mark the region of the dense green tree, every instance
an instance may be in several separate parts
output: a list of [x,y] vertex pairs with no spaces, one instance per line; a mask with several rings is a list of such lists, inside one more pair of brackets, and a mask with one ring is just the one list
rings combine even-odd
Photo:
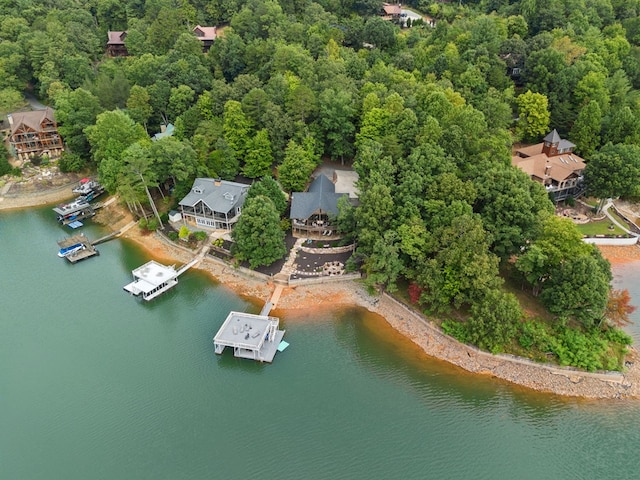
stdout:
[[150,104],[150,96],[146,88],[135,84],[131,89],[126,105],[128,114],[134,121],[143,125],[146,130],[147,123],[153,111],[153,110]]
[[466,324],[466,329],[471,342],[483,349],[495,352],[500,351],[513,340],[518,330],[519,323],[524,315],[517,299],[513,294],[494,289],[488,291],[482,299],[471,307],[471,314]]
[[149,155],[153,160],[151,168],[158,182],[164,182],[168,179],[172,179],[174,185],[178,183],[194,177],[199,173],[203,173],[199,164],[196,152],[188,143],[182,142],[173,137],[166,137],[151,143],[149,149]]
[[239,261],[247,261],[252,269],[262,265],[269,265],[286,255],[286,247],[284,241],[285,234],[280,227],[280,218],[275,206],[269,198],[264,196],[257,196],[246,200],[240,217],[232,232],[233,243],[232,252]]
[[371,44],[378,48],[384,49],[389,48],[394,46],[396,42],[395,31],[395,27],[390,22],[386,21],[381,18],[376,16],[371,16],[365,23],[362,33],[362,38],[364,42]]
[[542,219],[553,214],[553,206],[549,199],[546,191],[541,184],[531,181],[528,175],[511,165],[496,164],[483,170],[480,176],[476,178],[475,183],[478,194],[474,208],[481,216],[485,227],[492,237],[492,250],[505,261],[510,255],[518,253],[525,244],[536,237]]
[[639,188],[640,182],[640,147],[635,145],[615,144],[607,144],[596,153],[592,155],[585,169],[585,180],[589,194],[601,198],[612,198],[620,196],[624,197],[637,196],[640,192]]
[[94,160],[98,166],[101,182],[109,192],[115,192],[118,184],[118,178],[123,165],[121,157],[123,151],[132,144],[143,139],[149,140],[142,125],[137,124],[124,112],[119,110],[100,113],[97,117],[95,125],[91,125],[84,130],[89,142]]
[[84,129],[91,126],[96,122],[97,115],[102,112],[102,108],[98,99],[90,92],[81,88],[72,91],[64,90],[55,96],[56,118],[58,125],[58,131],[71,151],[85,160],[89,160],[90,146]]
[[326,89],[321,94],[319,99],[320,107],[319,123],[326,145],[325,152],[334,159],[340,158],[344,162],[345,156],[349,157],[353,151],[353,138],[355,131],[354,121],[356,112],[353,106],[353,102],[351,94],[345,91],[337,91],[333,89]]
[[241,103],[234,100],[230,100],[224,105],[223,128],[224,138],[228,146],[234,151],[237,158],[242,158],[246,151],[250,138],[250,125],[242,109]]
[[589,159],[600,145],[600,135],[602,119],[602,113],[599,105],[597,101],[591,100],[581,109],[571,131],[570,137],[577,147],[577,152]]
[[263,177],[271,174],[271,167],[274,161],[272,153],[271,145],[266,128],[258,131],[254,137],[250,140],[245,158],[245,164],[242,171],[244,175],[250,178],[254,178]]
[[578,257],[591,255],[594,247],[583,242],[581,234],[569,219],[555,216],[550,216],[543,219],[541,231],[535,240],[531,242],[524,253],[517,258],[516,267],[523,275],[532,288],[533,294],[537,295],[561,264],[567,261]]
[[535,140],[542,136],[548,132],[550,117],[548,106],[548,101],[545,95],[534,93],[529,90],[515,99],[518,106],[519,118],[516,127],[516,132],[519,137],[528,140]]
[[270,176],[266,176],[254,183],[250,187],[247,195],[247,199],[259,196],[264,196],[270,199],[274,204],[279,215],[283,215],[287,208],[288,202],[285,194],[275,180]]
[[140,196],[139,192],[146,194],[146,201],[152,209],[159,224],[162,228],[163,223],[151,194],[149,188],[158,186],[158,181],[157,176],[152,166],[153,161],[150,155],[148,146],[148,142],[135,142],[124,150],[121,155],[122,167],[119,172],[118,181],[117,192],[123,194],[124,198],[132,198],[132,192],[140,203]]
[[284,190],[288,192],[299,192],[304,191],[306,185],[309,181],[310,176],[316,166],[312,153],[307,149],[293,140],[291,140],[287,146],[283,162],[278,168],[278,179]]
[[488,291],[498,288],[501,282],[498,276],[498,258],[488,251],[489,239],[478,216],[455,213],[452,219],[449,214],[456,211],[455,203],[451,207],[445,208],[440,207],[438,215],[434,220],[443,224],[431,223],[430,228],[436,226],[427,244],[427,249],[434,252],[422,265],[418,265],[417,283],[422,288],[421,301],[428,309],[439,312],[449,311],[453,307],[458,308],[473,305],[480,301]]
[[595,258],[599,253],[594,249],[593,254],[567,258],[553,273],[545,284],[540,297],[550,312],[562,317],[568,317],[575,318],[588,328],[598,325],[603,317],[607,305],[612,277],[607,260]]
[[209,156],[207,160],[207,165],[210,176],[227,180],[234,180],[240,171],[240,163],[236,155],[235,150],[231,148],[223,137],[221,137],[216,142],[214,151]]
[[397,281],[405,269],[404,265],[400,257],[400,252],[397,233],[392,230],[387,230],[384,235],[377,239],[373,246],[371,254],[364,260],[363,269],[366,275],[366,284],[371,287],[382,287],[392,293],[397,290]]
[[0,177],[4,176],[10,172],[12,168],[8,160],[8,152],[5,146],[3,144],[0,148]]
[[180,85],[179,87],[171,89],[169,100],[168,110],[167,111],[169,118],[174,119],[186,112],[194,103],[197,95],[193,89],[186,85]]

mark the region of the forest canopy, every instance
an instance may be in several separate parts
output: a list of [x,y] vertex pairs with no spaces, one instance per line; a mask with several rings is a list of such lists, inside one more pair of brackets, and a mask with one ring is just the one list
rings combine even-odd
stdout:
[[[587,187],[599,196],[637,195],[640,173],[635,152],[640,141],[640,0],[489,0],[442,3],[429,0],[410,1],[406,5],[426,15],[406,25],[382,19],[382,2],[371,0],[248,0],[58,1],[5,2],[0,17],[0,106],[9,111],[27,89],[54,108],[68,149],[59,166],[66,170],[97,169],[106,188],[132,204],[147,201],[146,189],[174,182],[177,192],[185,191],[197,175],[233,180],[239,174],[254,179],[274,176],[286,192],[304,190],[314,169],[324,157],[352,165],[359,175],[360,204],[355,208],[344,204],[339,219],[345,233],[359,244],[354,258],[372,287],[394,291],[409,284],[420,308],[443,315],[458,311],[467,321],[451,328],[459,337],[497,352],[520,342],[523,313],[504,282],[522,282],[559,321],[548,328],[556,334],[569,327],[588,335],[603,335],[611,274],[609,266],[594,247],[582,243],[572,224],[555,220],[554,207],[543,188],[510,163],[513,142],[537,142],[553,128],[576,144],[577,153],[594,159],[586,168]],[[126,31],[127,56],[111,58],[105,54],[107,31]],[[218,36],[207,52],[192,31],[195,26],[218,26]],[[168,122],[176,126],[174,136],[154,143],[149,138]],[[284,210],[279,203],[271,204],[270,226]],[[604,353],[585,368],[604,368]],[[616,169],[607,169],[611,157]]]

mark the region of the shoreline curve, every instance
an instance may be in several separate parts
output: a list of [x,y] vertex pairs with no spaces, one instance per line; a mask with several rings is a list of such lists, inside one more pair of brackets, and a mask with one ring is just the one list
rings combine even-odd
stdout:
[[[390,326],[417,345],[427,356],[457,366],[470,373],[497,378],[516,385],[540,392],[569,397],[588,399],[640,399],[640,356],[634,348],[630,348],[627,359],[630,364],[624,372],[587,372],[571,368],[537,363],[527,359],[510,355],[495,355],[461,343],[445,334],[426,317],[386,294],[372,297],[358,281],[349,280],[342,282],[308,285],[289,286],[284,288],[273,314],[283,316],[297,311],[322,308],[326,311],[355,306],[363,308],[383,318]],[[205,272],[223,286],[258,306],[271,296],[274,284],[243,275],[231,266],[206,259],[196,268]],[[137,244],[153,256],[170,261],[189,262],[193,253],[189,250],[163,238],[160,234],[142,235],[138,229],[132,229],[122,236]]]
[[[386,294],[371,297],[360,283],[350,281],[317,285],[305,285],[285,287],[273,314],[286,316],[287,312],[321,307],[327,310],[353,306],[360,307],[380,316],[397,331],[417,345],[427,356],[459,367],[468,372],[496,378],[536,391],[568,397],[591,399],[640,399],[640,354],[632,347],[628,356],[629,367],[623,372],[593,373],[536,363],[523,358],[506,355],[494,355],[461,343],[445,334],[424,316]],[[270,297],[273,289],[273,284],[242,275],[232,267],[206,259],[198,267],[225,288],[257,305]],[[137,229],[129,229],[122,237],[134,242],[156,259],[188,263],[194,254],[190,251],[163,239],[158,233],[146,235]],[[28,208],[55,203],[69,198],[69,184],[39,195],[8,197],[0,195],[0,210]],[[603,254],[614,266],[640,260],[640,247],[617,247],[614,252],[604,249]],[[124,224],[132,220],[128,211],[120,221]],[[114,202],[110,208],[124,210]],[[118,225],[111,225],[112,229],[118,230]]]

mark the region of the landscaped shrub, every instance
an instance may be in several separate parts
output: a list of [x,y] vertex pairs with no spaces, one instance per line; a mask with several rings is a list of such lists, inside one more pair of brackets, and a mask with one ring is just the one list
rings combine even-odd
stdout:
[[159,225],[158,219],[154,217],[150,219],[149,219],[147,223],[147,227],[146,227],[148,231],[155,231],[158,229]]
[[182,225],[180,229],[178,235],[181,240],[187,241],[189,237],[190,233],[190,231],[186,225]]
[[208,235],[206,232],[202,231],[198,231],[194,233],[194,235],[195,239],[200,242],[205,240],[208,236]]
[[465,325],[459,322],[452,320],[444,320],[441,325],[441,327],[444,333],[456,339],[460,342],[465,344],[470,342],[469,334]]
[[168,238],[173,241],[179,240],[178,239],[178,233],[174,231],[169,231],[167,234]]
[[223,248],[224,242],[225,241],[221,238],[217,238],[212,241],[212,246],[218,248]]
[[148,222],[146,218],[142,217],[138,222],[139,229],[146,230],[148,226]]
[[78,172],[86,167],[86,162],[79,155],[67,152],[63,152],[58,164],[60,171],[64,173],[69,172]]

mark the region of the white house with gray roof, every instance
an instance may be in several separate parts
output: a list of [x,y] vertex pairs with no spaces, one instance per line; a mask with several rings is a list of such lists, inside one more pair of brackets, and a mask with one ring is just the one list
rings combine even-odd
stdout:
[[336,193],[334,183],[321,173],[310,185],[307,192],[292,192],[290,218],[292,222],[292,231],[294,236],[301,237],[337,237],[337,227],[334,223],[338,213],[338,199],[344,196],[348,197],[348,193]]
[[232,226],[238,219],[249,189],[249,185],[209,178],[196,178],[191,190],[179,203],[184,221],[201,228],[231,230]]

